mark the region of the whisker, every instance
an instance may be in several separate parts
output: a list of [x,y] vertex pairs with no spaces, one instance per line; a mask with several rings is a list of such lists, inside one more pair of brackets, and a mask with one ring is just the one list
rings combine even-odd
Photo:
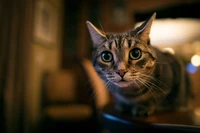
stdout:
[[113,80],[114,76],[113,75],[109,75],[105,77],[110,78],[112,78]]
[[144,81],[141,80],[143,79],[137,78],[136,80],[141,83],[146,87],[147,87],[149,91],[152,95],[154,99],[156,106],[157,104],[157,102],[154,90],[149,86],[148,87],[148,83],[147,85]]
[[149,75],[143,74],[141,73],[140,75],[148,78],[156,82],[157,83],[161,84],[166,87],[169,88],[169,86],[168,86],[158,79],[157,79],[154,77]]
[[88,89],[88,91],[91,91],[92,89],[92,95],[91,93],[90,101],[88,102],[90,102],[98,95],[98,91],[96,91],[95,87],[96,89],[95,84],[95,82],[91,79],[90,79],[84,84],[88,84],[89,82],[90,86]]
[[107,88],[108,92],[111,92],[112,85],[110,81],[108,79],[105,83],[105,87]]
[[145,82],[147,83],[155,89],[157,90],[161,90],[165,95],[168,95],[168,93],[166,92],[160,87],[150,81],[146,80]]
[[[161,87],[158,86],[159,86],[148,80],[143,81],[150,86],[153,87],[152,89],[155,89],[160,91],[163,92],[167,97],[168,99],[173,102],[172,98],[168,95],[168,92],[163,90]],[[169,87],[168,87],[169,88]],[[168,90],[169,90],[169,89]]]
[[144,94],[141,88],[135,80],[133,80],[136,85],[137,85],[141,92],[144,97]]
[[[91,82],[92,81],[90,78],[91,85],[91,86],[88,90],[92,87],[93,87],[92,90],[93,88],[93,92],[91,96],[90,102],[92,102],[93,99],[98,95],[99,91],[98,91],[94,88],[96,87],[94,82]],[[103,81],[103,88],[105,88],[105,89],[108,93],[111,92],[110,89],[112,86],[112,85],[108,79],[107,81]]]
[[104,30],[99,20],[98,21],[100,26],[102,30],[105,35],[107,42],[108,40],[108,39]]

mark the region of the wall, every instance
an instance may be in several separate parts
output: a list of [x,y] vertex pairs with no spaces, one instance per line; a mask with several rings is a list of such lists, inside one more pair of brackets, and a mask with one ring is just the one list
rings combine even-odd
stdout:
[[[45,46],[49,44],[44,41],[34,38],[34,28],[37,23],[34,20],[33,27],[33,40],[31,46],[31,55],[30,60],[29,77],[28,81],[29,87],[27,91],[26,89],[26,115],[29,116],[27,120],[26,121],[31,124],[26,126],[33,126],[37,126],[36,125],[40,119],[40,114],[41,94],[41,81],[43,73],[47,71],[55,71],[59,69],[60,69],[61,49],[62,39],[62,35],[63,5],[63,0],[44,0],[44,1],[53,6],[52,10],[50,9],[52,12],[57,14],[56,20],[54,21],[58,22],[53,26],[57,26],[57,30],[55,32],[55,37],[56,35],[55,42],[50,46],[51,47]],[[36,9],[36,2],[38,1],[35,1],[35,8]],[[35,9],[34,16],[37,11]],[[33,18],[36,20],[36,17]]]
[[[165,1],[157,0],[118,0],[114,1],[110,0],[106,1],[104,0],[100,0],[102,9],[101,10],[101,14],[100,19],[101,17],[101,23],[105,31],[122,32],[134,26],[135,22],[134,18],[134,14],[137,12],[143,12],[150,11],[154,9],[165,7],[173,5],[181,4],[186,3],[191,3],[199,0],[169,0]],[[122,8],[121,13],[125,13],[123,15],[119,16],[119,10],[117,9]],[[114,20],[115,20],[115,11],[118,12],[118,13],[116,16],[116,21],[111,21]],[[118,22],[122,20],[125,20],[124,23],[119,24]]]

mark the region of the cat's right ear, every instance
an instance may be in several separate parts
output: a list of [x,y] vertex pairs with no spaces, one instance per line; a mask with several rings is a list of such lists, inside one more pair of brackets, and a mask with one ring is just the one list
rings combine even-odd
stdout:
[[93,41],[93,46],[96,47],[101,44],[107,40],[106,37],[107,36],[103,33],[104,32],[100,30],[94,26],[91,22],[87,21],[86,22],[92,41]]

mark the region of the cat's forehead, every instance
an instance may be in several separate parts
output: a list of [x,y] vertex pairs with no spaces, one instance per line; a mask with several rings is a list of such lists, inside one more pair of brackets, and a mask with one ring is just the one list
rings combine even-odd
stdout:
[[124,38],[129,39],[137,39],[137,33],[136,29],[133,29],[128,31],[116,33],[112,32],[108,32],[106,33],[106,37],[109,39],[120,39]]
[[110,33],[106,34],[107,40],[108,38],[107,42],[109,43],[113,42],[122,44],[122,46],[125,42],[130,41],[132,42],[130,43],[135,43],[133,42],[138,43],[141,41],[135,34],[130,34],[130,32],[126,32],[124,33]]
[[106,37],[110,40],[124,38],[125,36],[125,34],[117,33],[106,33]]
[[131,37],[131,34],[128,32],[120,33],[116,33],[108,32],[107,34],[106,32],[106,37],[109,39],[116,39],[129,38]]

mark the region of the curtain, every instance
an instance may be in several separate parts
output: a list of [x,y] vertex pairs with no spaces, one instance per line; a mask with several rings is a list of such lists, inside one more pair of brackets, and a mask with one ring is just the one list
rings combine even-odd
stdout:
[[32,0],[4,0],[0,2],[0,61],[0,124],[0,132],[5,133],[22,133],[26,130],[25,125],[26,117],[24,113],[25,107],[24,108],[25,102],[25,91],[28,86],[26,77],[28,77],[28,70],[29,66],[28,65],[31,53],[30,50],[32,27],[32,11],[33,9],[32,4]]

